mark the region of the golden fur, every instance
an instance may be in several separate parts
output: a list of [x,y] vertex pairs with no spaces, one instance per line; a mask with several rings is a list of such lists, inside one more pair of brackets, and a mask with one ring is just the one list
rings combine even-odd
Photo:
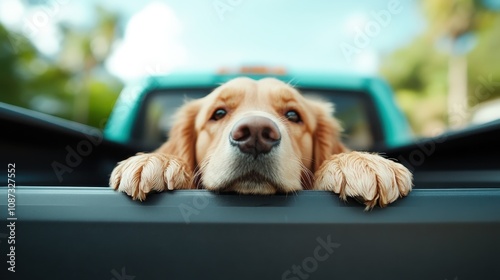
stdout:
[[[110,186],[129,195],[135,199],[143,200],[150,191],[203,188],[215,191],[232,191],[245,194],[267,194],[292,192],[304,189],[327,190],[339,194],[341,198],[353,197],[363,202],[368,210],[376,205],[384,206],[409,193],[412,187],[412,174],[400,164],[371,153],[349,151],[340,141],[341,127],[332,116],[333,106],[328,103],[306,99],[294,88],[276,79],[268,78],[256,81],[248,78],[236,78],[219,87],[206,97],[188,102],[178,112],[168,141],[153,153],[141,153],[119,163],[110,176]],[[279,144],[268,152],[254,157],[239,151],[228,139],[238,120],[256,116],[263,118],[274,124],[280,135]],[[284,115],[291,111],[297,112],[300,118],[299,122],[289,120]],[[222,108],[226,114],[221,118],[214,119],[213,113]]]

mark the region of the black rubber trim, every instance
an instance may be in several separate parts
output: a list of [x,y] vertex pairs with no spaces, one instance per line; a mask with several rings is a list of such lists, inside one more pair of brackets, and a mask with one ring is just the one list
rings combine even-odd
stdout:
[[484,187],[500,188],[500,147],[499,143],[500,135],[500,120],[458,131],[451,131],[436,137],[419,140],[404,146],[380,151],[385,156],[400,162],[414,173],[415,187],[420,188],[432,188],[436,187],[445,188],[474,188],[480,183]]

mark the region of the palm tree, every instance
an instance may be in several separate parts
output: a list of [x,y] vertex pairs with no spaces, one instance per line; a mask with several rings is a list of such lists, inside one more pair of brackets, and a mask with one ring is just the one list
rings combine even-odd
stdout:
[[481,28],[484,28],[488,21],[491,12],[484,7],[481,1],[475,0],[425,0],[423,3],[424,11],[428,19],[430,33],[436,40],[447,42],[449,56],[448,63],[448,100],[447,104],[448,118],[448,123],[451,128],[458,128],[464,126],[468,119],[467,62],[467,52],[471,50],[474,32]]
[[64,37],[64,41],[62,45],[62,50],[59,56],[59,64],[72,72],[77,76],[78,81],[75,94],[74,104],[74,114],[73,119],[82,123],[89,123],[89,108],[90,90],[89,85],[92,78],[92,72],[103,67],[103,64],[110,52],[112,43],[116,38],[116,30],[119,19],[118,15],[98,6],[94,8],[97,16],[96,24],[89,30],[79,31],[62,26]]

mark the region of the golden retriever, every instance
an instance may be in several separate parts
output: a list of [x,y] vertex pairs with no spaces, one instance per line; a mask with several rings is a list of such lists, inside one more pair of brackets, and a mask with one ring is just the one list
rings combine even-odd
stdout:
[[178,111],[168,141],[152,153],[140,153],[119,163],[112,173],[110,179],[110,186],[129,195],[134,199],[144,200],[147,194],[153,191],[202,188],[213,191],[230,191],[243,194],[263,194],[286,193],[307,189],[332,191],[342,198],[353,197],[366,205],[367,210],[378,204],[383,207],[410,192],[412,187],[412,174],[402,165],[375,154],[363,152],[349,151],[340,141],[341,126],[333,116],[333,104],[306,99],[296,89],[276,79],[266,78],[257,81],[244,77],[231,80],[217,88],[206,97],[188,102]]

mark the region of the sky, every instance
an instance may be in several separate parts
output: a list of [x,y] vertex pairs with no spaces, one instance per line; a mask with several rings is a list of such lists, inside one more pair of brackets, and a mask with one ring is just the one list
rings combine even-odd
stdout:
[[57,56],[61,38],[57,23],[64,22],[79,29],[90,25],[95,20],[94,5],[99,4],[121,15],[123,20],[120,25],[122,37],[113,44],[112,51],[105,64],[107,70],[123,80],[131,79],[152,74],[165,74],[176,71],[205,70],[214,71],[221,67],[238,67],[244,65],[282,66],[291,69],[301,69],[338,72],[350,72],[376,74],[382,57],[396,49],[410,43],[426,26],[416,0],[315,1],[293,0],[277,0],[273,1],[257,0],[147,1],[91,0],[87,1],[61,0],[38,1],[0,0],[0,21],[10,29],[22,33],[32,40],[37,48],[47,56]]

